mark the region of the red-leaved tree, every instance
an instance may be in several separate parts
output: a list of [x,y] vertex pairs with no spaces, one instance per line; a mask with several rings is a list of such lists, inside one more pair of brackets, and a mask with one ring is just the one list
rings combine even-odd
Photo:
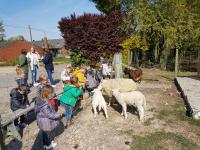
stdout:
[[108,56],[112,55],[116,52],[120,52],[123,48],[119,44],[126,38],[126,34],[122,29],[121,31],[120,26],[122,22],[122,16],[120,12],[116,12],[107,16],[96,14],[85,14],[81,16],[78,16],[78,17],[74,14],[69,17],[62,18],[60,19],[58,28],[59,28],[65,41],[65,45],[67,49],[69,49],[73,51],[81,51],[84,57],[89,59],[93,61],[97,61],[100,56]]

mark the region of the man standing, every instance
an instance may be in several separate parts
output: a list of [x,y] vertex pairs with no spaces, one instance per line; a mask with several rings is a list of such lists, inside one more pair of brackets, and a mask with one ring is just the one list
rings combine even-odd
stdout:
[[37,71],[39,67],[39,60],[40,56],[39,55],[32,46],[31,48],[31,52],[28,52],[26,56],[29,63],[32,75],[32,84],[35,85],[36,85],[37,73]]
[[52,87],[56,87],[55,83],[53,79],[52,75],[54,71],[53,59],[53,55],[49,52],[51,51],[46,50],[46,54],[45,55],[43,59],[42,57],[42,61],[45,65],[45,67],[48,77],[48,78],[50,81]]
[[22,49],[21,52],[20,56],[19,57],[19,66],[22,70],[23,68],[24,74],[24,84],[27,85],[28,83],[28,64],[26,56],[27,52],[26,49]]

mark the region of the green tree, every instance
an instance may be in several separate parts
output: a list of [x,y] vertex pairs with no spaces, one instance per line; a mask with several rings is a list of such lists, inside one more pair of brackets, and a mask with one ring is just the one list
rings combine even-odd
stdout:
[[148,42],[149,48],[153,50],[155,59],[159,60],[163,69],[166,69],[167,58],[169,53],[169,50],[173,48],[182,49],[185,43],[193,39],[197,39],[199,36],[199,25],[197,18],[197,14],[190,10],[188,4],[186,0],[148,0],[138,1],[137,4],[135,0],[133,5],[131,5],[131,1],[126,0],[128,1],[128,16],[126,19],[126,24],[128,28],[135,26],[135,33],[140,36]]
[[18,36],[11,37],[7,40],[10,41],[14,41],[19,40],[20,41],[24,41],[25,39],[22,35],[18,35]]
[[3,22],[1,20],[0,23],[0,41],[2,41],[5,36],[4,31],[5,31],[3,26]]
[[89,0],[95,3],[96,4],[96,8],[100,11],[106,14],[107,15],[111,13],[112,12],[117,11],[115,10],[120,10],[120,6],[121,2],[120,0]]

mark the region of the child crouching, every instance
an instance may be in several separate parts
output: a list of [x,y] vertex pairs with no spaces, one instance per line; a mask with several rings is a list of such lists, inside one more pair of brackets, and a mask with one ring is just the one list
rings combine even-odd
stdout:
[[49,85],[44,85],[46,86],[42,87],[40,94],[40,96],[36,98],[35,105],[36,118],[38,127],[42,130],[43,146],[46,149],[50,149],[56,146],[57,144],[52,141],[51,132],[58,126],[60,121],[59,120],[62,116],[62,114],[58,113],[56,113],[54,109],[52,107],[49,102],[49,100],[52,96],[53,92],[53,88]]
[[[11,90],[10,95],[10,101],[11,99],[10,107],[12,111],[15,111],[19,109],[24,109],[28,106],[26,105],[30,105],[28,100],[28,96],[29,90],[25,85],[22,84],[17,87],[19,88],[15,88]],[[19,116],[21,117],[14,120],[15,127],[19,127],[19,129],[25,127],[26,123],[26,119],[25,115],[21,115],[23,116]]]
[[72,120],[72,116],[73,108],[75,105],[77,101],[79,96],[83,93],[83,89],[78,87],[78,78],[76,76],[72,76],[70,80],[70,84],[65,86],[64,89],[63,94],[60,98],[61,102],[61,105],[65,108],[66,114],[65,113],[66,121],[67,121],[65,126],[66,128],[73,123]]

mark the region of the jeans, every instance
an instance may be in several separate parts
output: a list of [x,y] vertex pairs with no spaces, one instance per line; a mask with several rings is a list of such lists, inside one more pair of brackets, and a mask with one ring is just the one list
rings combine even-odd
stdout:
[[44,131],[42,131],[43,145],[49,146],[51,143],[51,136],[50,132]]
[[48,77],[49,81],[50,80],[51,85],[54,85],[55,84],[52,76],[52,70],[48,69],[46,69],[46,70]]
[[26,84],[27,86],[28,82],[28,73],[29,72],[25,73],[24,78],[24,84]]
[[16,81],[18,86],[24,84],[25,84],[24,81],[24,79],[17,79]]
[[72,115],[73,107],[67,104],[65,104],[61,102],[61,104],[65,109],[65,113],[66,111],[65,117],[67,121],[71,121],[72,119]]
[[38,66],[37,65],[33,65],[33,70],[31,70],[32,76],[32,82],[33,84],[36,83],[37,76],[37,72]]

